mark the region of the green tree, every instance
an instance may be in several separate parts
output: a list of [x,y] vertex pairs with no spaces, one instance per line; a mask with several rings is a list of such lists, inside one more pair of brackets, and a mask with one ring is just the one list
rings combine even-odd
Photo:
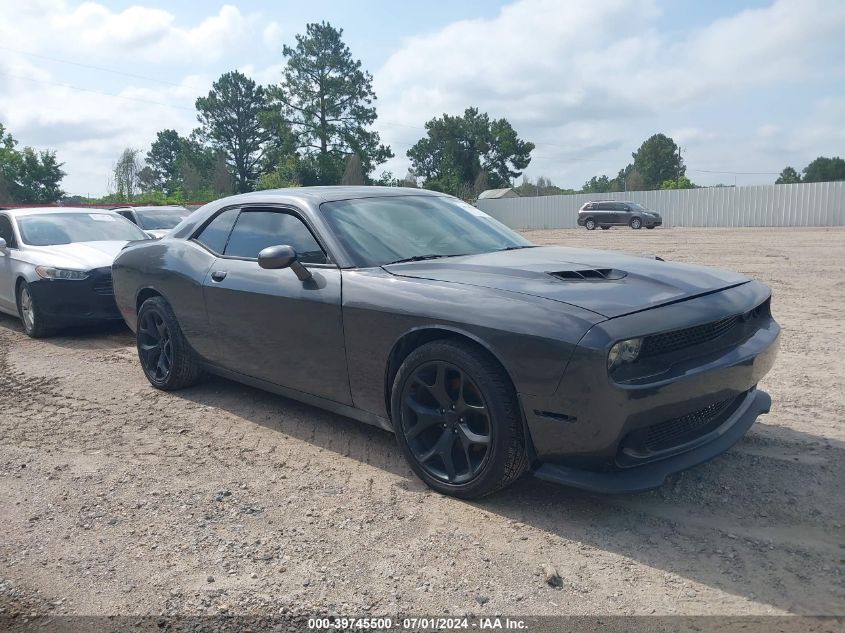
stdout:
[[655,134],[642,143],[639,149],[631,155],[634,159],[633,168],[642,176],[642,184],[644,189],[657,189],[665,180],[676,180],[685,175],[686,168],[681,157],[679,148],[672,139],[663,134]]
[[839,157],[827,158],[829,157],[818,157],[803,169],[803,182],[823,182],[845,180],[845,160]]
[[15,149],[17,142],[10,134],[6,132],[5,127],[0,122],[0,202],[15,202],[15,194],[18,187],[18,179],[21,163],[21,157],[19,152]]
[[177,188],[179,175],[177,161],[184,140],[174,129],[165,129],[158,132],[155,140],[146,156],[146,163],[151,169],[153,173],[149,183],[152,188],[160,189],[168,195],[173,194]]
[[315,184],[336,184],[340,182],[345,166],[345,158],[352,153],[360,157],[365,177],[369,177],[375,167],[393,156],[390,148],[380,144],[379,134],[368,129],[378,117],[373,103],[376,99],[372,86],[372,76],[361,68],[361,61],[353,59],[349,48],[342,40],[343,30],[334,28],[327,22],[307,24],[305,35],[296,35],[296,47],[283,46],[283,54],[287,59],[282,83],[269,91],[284,119],[292,128],[296,141],[296,147],[303,153],[303,180],[316,180]]
[[19,202],[30,203],[53,203],[58,201],[63,197],[65,192],[61,189],[60,183],[66,173],[61,169],[64,164],[58,162],[55,152],[49,151],[43,151],[37,152],[28,146],[21,153],[21,161],[18,179],[19,190],[17,195]]
[[696,188],[696,185],[691,182],[686,176],[681,176],[680,178],[673,180],[667,180],[661,183],[660,189],[664,190],[668,190],[691,189]]
[[60,186],[65,173],[62,169],[63,164],[58,162],[55,151],[37,151],[30,147],[26,147],[21,150],[16,150],[17,142],[1,123],[0,125],[0,202],[35,203],[52,203],[60,200],[65,195]]
[[793,184],[801,182],[801,177],[799,173],[791,166],[786,166],[782,171],[776,180],[774,184]]
[[463,116],[451,116],[445,113],[442,118],[435,118],[424,124],[428,134],[407,151],[407,155],[410,159],[414,173],[423,178],[423,187],[453,194],[471,196],[482,172],[490,188],[498,188],[508,186],[514,178],[518,178],[530,162],[534,144],[519,139],[516,132],[506,119],[491,120],[486,113],[479,113],[478,108],[470,107],[465,110]]
[[585,182],[585,183],[581,190],[581,193],[606,193],[612,191],[611,180],[605,175],[603,175],[598,177],[594,176],[589,180]]
[[237,191],[242,192],[250,191],[258,178],[264,145],[268,134],[261,124],[261,113],[267,109],[267,99],[264,88],[238,71],[232,71],[224,74],[215,82],[207,96],[198,98],[196,104],[203,137],[216,149],[222,152],[232,170]]

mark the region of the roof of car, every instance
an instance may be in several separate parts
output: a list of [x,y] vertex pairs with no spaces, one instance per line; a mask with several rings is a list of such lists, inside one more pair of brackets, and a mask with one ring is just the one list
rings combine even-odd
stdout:
[[414,188],[375,186],[316,186],[312,187],[298,187],[264,190],[241,194],[224,199],[235,203],[240,202],[271,201],[275,199],[282,201],[294,198],[308,201],[317,205],[327,202],[359,198],[412,195],[445,196],[445,194],[429,190]]
[[110,214],[112,211],[105,209],[77,207],[27,207],[6,209],[3,211],[15,217],[21,217],[30,215],[53,214],[86,213]]
[[110,208],[114,211],[129,209],[138,211],[153,210],[159,211],[172,210],[187,210],[184,206],[178,205],[145,205],[141,206],[129,205],[122,205]]

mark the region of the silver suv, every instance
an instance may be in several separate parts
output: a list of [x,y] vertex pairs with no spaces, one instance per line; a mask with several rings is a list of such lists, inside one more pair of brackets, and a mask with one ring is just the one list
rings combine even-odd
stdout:
[[584,204],[579,211],[577,222],[579,226],[585,226],[589,231],[599,227],[606,230],[613,226],[629,226],[633,229],[639,229],[643,227],[650,229],[662,225],[662,217],[656,212],[649,210],[634,202],[622,201],[591,201]]

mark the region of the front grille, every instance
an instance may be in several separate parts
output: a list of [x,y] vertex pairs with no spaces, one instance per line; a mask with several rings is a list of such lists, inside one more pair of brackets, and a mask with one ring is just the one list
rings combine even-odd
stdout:
[[112,277],[110,273],[101,276],[94,281],[93,288],[94,292],[100,295],[109,296],[113,295]]
[[659,452],[673,447],[682,445],[709,432],[718,426],[724,420],[722,415],[737,398],[731,398],[710,405],[692,413],[656,424],[647,428],[642,446],[649,452]]
[[770,299],[767,300],[744,314],[725,317],[719,320],[691,327],[647,336],[644,338],[639,358],[646,358],[656,356],[713,341],[729,333],[735,328],[744,323],[752,322],[763,316],[770,314]]
[[714,340],[727,333],[742,320],[740,316],[731,316],[713,322],[645,337],[639,357],[643,358],[663,354]]

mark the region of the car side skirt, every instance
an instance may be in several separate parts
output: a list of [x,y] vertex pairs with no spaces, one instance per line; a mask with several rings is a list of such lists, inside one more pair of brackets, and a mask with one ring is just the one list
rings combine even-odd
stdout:
[[269,382],[226,369],[207,363],[203,363],[203,369],[212,374],[295,400],[368,424],[393,432],[393,426],[389,419],[374,414],[348,405]]

